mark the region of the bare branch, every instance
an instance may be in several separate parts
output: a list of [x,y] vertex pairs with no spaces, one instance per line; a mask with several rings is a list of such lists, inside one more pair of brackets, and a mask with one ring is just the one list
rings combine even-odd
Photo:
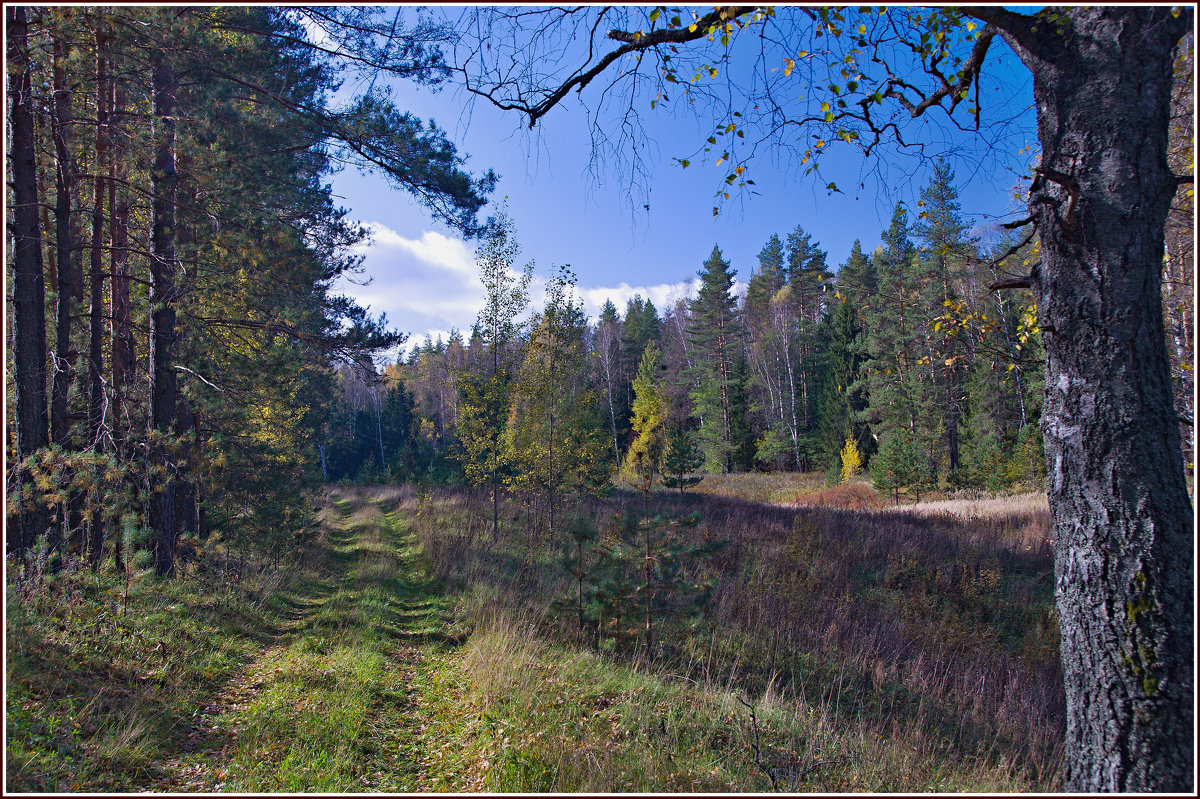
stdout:
[[[952,112],[960,101],[965,97],[981,68],[989,46],[998,30],[989,24],[982,29],[960,71],[958,83],[950,84],[932,64],[926,71],[930,74],[939,78],[942,86],[915,104],[893,87],[899,86],[921,95],[914,87],[894,78],[889,82],[889,86],[883,95],[897,100],[915,118],[921,115],[930,108],[941,103],[945,98],[950,97],[948,112]],[[976,116],[980,109],[976,108]]]

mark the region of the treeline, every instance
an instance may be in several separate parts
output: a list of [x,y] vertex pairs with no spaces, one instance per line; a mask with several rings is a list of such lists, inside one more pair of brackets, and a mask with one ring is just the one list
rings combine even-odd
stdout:
[[968,233],[949,165],[938,161],[915,214],[898,205],[880,246],[869,254],[856,242],[847,262],[834,271],[813,236],[802,228],[765,241],[743,295],[734,295],[735,270],[717,245],[699,270],[700,291],[662,311],[638,295],[621,312],[610,300],[593,323],[586,318],[568,267],[550,277],[545,305],[525,320],[529,271],[520,272],[513,224],[503,219],[477,257],[489,299],[471,332],[417,345],[403,362],[387,366],[374,389],[362,390],[363,378],[343,372],[344,406],[329,445],[340,453],[359,451],[361,459],[342,459],[330,478],[451,478],[455,461],[470,482],[543,495],[545,511],[552,515],[556,494],[599,488],[617,473],[641,489],[663,476],[677,480],[700,465],[711,472],[778,470],[829,472],[832,480],[868,465],[880,489],[917,491],[936,485],[996,489],[1045,477],[1040,430],[1043,357],[1031,293],[988,289],[1037,259],[1036,244],[1009,235],[986,249]]
[[470,236],[483,230],[475,219],[495,181],[492,173],[473,178],[442,131],[395,108],[386,91],[371,88],[334,104],[333,91],[347,78],[374,87],[379,76],[435,83],[446,77],[439,47],[447,32],[426,22],[403,25],[398,12],[360,9],[19,7],[6,7],[9,119],[9,320],[6,551],[26,559],[34,550],[54,564],[67,553],[154,568],[163,575],[173,571],[181,536],[218,534],[244,546],[279,549],[309,522],[304,489],[319,483],[318,446],[336,384],[338,364],[359,363],[403,340],[352,302],[329,291],[334,280],[359,264],[351,249],[366,233],[334,204],[327,177],[346,165],[375,170],[419,199],[436,218]]

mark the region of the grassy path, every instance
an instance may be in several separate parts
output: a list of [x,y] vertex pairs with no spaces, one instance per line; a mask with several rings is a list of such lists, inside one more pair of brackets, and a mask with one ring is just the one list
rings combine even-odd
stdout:
[[447,646],[442,637],[443,600],[423,570],[403,514],[404,502],[393,512],[359,494],[334,494],[325,521],[317,576],[281,597],[281,623],[278,635],[202,710],[188,736],[188,746],[164,765],[168,777],[151,786],[150,790],[275,792],[312,791],[403,792],[428,789],[428,777],[423,768],[425,743],[414,705],[413,684]]

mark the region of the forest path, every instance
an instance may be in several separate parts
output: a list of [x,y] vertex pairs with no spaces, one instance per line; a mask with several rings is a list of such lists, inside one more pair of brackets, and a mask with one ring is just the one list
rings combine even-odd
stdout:
[[423,766],[425,744],[415,707],[414,678],[446,643],[442,635],[444,599],[419,563],[417,546],[406,522],[412,498],[404,495],[375,499],[360,491],[333,492],[314,559],[315,576],[280,597],[279,632],[198,714],[184,748],[162,766],[169,776],[147,789],[158,791],[187,792],[235,791],[258,792],[340,791],[345,792],[407,792],[428,789]]

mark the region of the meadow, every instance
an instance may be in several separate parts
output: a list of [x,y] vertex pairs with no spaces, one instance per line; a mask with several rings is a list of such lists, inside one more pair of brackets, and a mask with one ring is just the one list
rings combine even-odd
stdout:
[[[1033,502],[1002,503],[987,515],[837,507],[870,486],[802,491],[788,507],[734,496],[733,481],[724,481],[724,492],[652,493],[652,513],[700,516],[677,535],[728,542],[707,560],[684,566],[706,576],[710,589],[701,616],[657,616],[651,652],[638,616],[580,630],[573,600],[579,586],[564,566],[565,532],[550,530],[520,502],[505,503],[499,535],[493,537],[486,493],[409,486],[336,490],[323,500],[318,534],[279,562],[236,559],[214,541],[180,579],[160,585],[149,572],[135,575],[126,599],[119,574],[72,570],[8,584],[7,790],[12,791],[892,791],[1058,791],[1063,709],[1047,513]],[[598,523],[601,543],[613,540],[620,513],[642,497],[619,491],[577,509]]]
[[[493,542],[485,495],[436,491],[421,494],[415,530],[431,569],[455,597],[455,612],[473,631],[461,669],[481,702],[502,703],[506,729],[528,731],[516,746],[539,763],[573,763],[549,782],[484,781],[497,790],[908,790],[1052,790],[1058,785],[1063,719],[1048,510],[1027,501],[999,502],[995,512],[963,518],[943,508],[930,512],[883,509],[868,485],[785,488],[788,507],[737,497],[737,479],[706,480],[695,496],[655,492],[652,512],[699,513],[702,520],[689,535],[726,538],[730,543],[703,567],[717,580],[702,623],[669,625],[657,635],[650,665],[635,629],[599,648],[589,632],[580,633],[569,601],[576,582],[555,560],[561,545],[513,508]],[[580,692],[571,708],[588,704],[595,678],[581,678],[565,688],[557,665],[542,681],[526,664],[564,657],[582,674],[605,667],[664,680],[674,699],[630,687],[620,694],[632,708],[660,708],[638,726],[671,731],[673,718],[696,719],[622,763],[569,757],[589,736],[547,736],[546,731],[569,727],[541,700]],[[692,737],[711,729],[701,749],[721,752],[725,771],[680,778],[677,764],[693,760]],[[642,497],[620,493],[585,505],[610,537],[619,512]],[[772,489],[761,476],[749,476],[739,488],[756,499]],[[667,753],[661,761],[647,775],[647,752]],[[500,691],[496,682],[516,673],[522,678]]]

